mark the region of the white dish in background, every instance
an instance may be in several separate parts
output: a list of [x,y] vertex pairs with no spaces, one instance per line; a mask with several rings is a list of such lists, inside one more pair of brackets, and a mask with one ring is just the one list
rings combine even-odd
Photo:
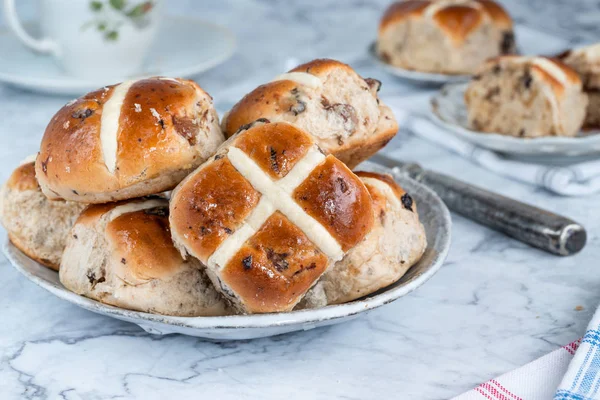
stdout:
[[[60,298],[85,309],[104,315],[137,324],[149,333],[156,334],[168,334],[177,333],[217,340],[235,340],[259,338],[335,324],[356,318],[362,313],[391,302],[409,293],[423,284],[437,272],[446,258],[450,244],[451,223],[449,211],[439,197],[427,187],[407,177],[398,181],[416,201],[421,220],[425,228],[428,244],[426,251],[421,260],[406,273],[398,282],[367,297],[345,304],[330,306],[319,309],[270,314],[211,317],[174,317],[133,311],[104,304],[70,292],[60,284],[57,272],[45,267],[23,254],[7,240],[3,248],[4,253],[17,270],[28,279]],[[361,169],[377,170],[381,172],[390,171],[382,167],[367,163]]]
[[526,156],[554,156],[565,157],[582,156],[600,153],[600,132],[596,131],[582,132],[576,137],[556,137],[522,138],[492,133],[474,131],[468,128],[467,108],[464,99],[464,93],[468,83],[447,84],[431,98],[431,116],[434,121],[452,133],[481,147],[496,151],[513,155]]
[[[563,39],[534,29],[523,25],[515,25],[515,35],[519,52],[524,55],[553,55],[558,54],[571,47],[569,42]],[[389,73],[399,78],[419,84],[440,85],[440,84],[464,82],[468,80],[471,75],[458,75],[422,72],[406,69],[388,64],[382,61],[375,52],[375,45],[374,43],[369,47],[369,52],[373,60],[381,67]]]
[[191,17],[167,16],[161,22],[160,32],[150,50],[143,68],[136,76],[124,76],[120,79],[108,81],[104,79],[82,79],[67,75],[50,56],[37,54],[24,47],[8,29],[0,29],[0,54],[10,55],[10,57],[2,57],[0,64],[0,82],[6,83],[29,90],[53,94],[79,96],[109,84],[129,79],[147,76],[189,77],[205,71],[225,61],[233,54],[235,47],[235,35],[226,28]]

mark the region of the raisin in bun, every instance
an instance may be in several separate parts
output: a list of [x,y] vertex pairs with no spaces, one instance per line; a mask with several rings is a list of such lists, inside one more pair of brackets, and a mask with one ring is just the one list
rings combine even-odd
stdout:
[[439,1],[410,0],[393,3],[386,11],[380,23],[376,48],[379,56],[384,62],[406,69],[434,73],[459,74],[472,74],[488,58],[515,52],[513,25],[511,18],[499,4],[491,0],[443,0]]
[[45,132],[36,164],[36,174],[44,193],[51,199],[59,198],[88,203],[101,203],[137,197],[172,189],[191,171],[209,157],[224,140],[211,97],[192,81],[180,79],[162,78],[149,78],[136,81],[130,81],[98,90],[65,105],[52,119]]
[[425,227],[420,223],[415,202],[390,176],[366,172],[357,172],[373,199],[374,224],[372,229],[362,241],[347,253],[345,257],[328,270],[319,281],[307,294],[297,308],[314,308],[332,304],[338,304],[354,300],[379,290],[399,280],[422,256],[426,247]]
[[0,220],[8,232],[8,236],[12,243],[24,253],[42,264],[54,269],[58,270],[66,239],[73,224],[85,205],[79,203],[61,200],[51,201],[43,194],[36,180],[34,160],[25,162],[14,171],[0,191]]
[[93,205],[84,210],[76,222],[69,236],[59,272],[61,283],[69,290],[104,303],[133,310],[176,316],[210,316],[229,314],[225,302],[215,290],[203,271],[203,267],[196,259],[183,260],[171,241],[168,220],[168,200],[156,197],[99,205]]
[[582,92],[582,83],[576,72],[558,60],[540,57],[505,56],[489,60],[470,82],[465,93],[465,100],[468,111],[468,120],[470,128],[476,131],[490,132],[519,137],[564,136],[575,136],[580,129],[584,120],[588,100],[586,94]]
[[352,168],[368,158],[388,143],[397,133],[398,125],[390,109],[381,102],[377,96],[382,82],[369,78],[363,79],[349,66],[338,61],[326,59],[318,59],[299,66],[277,77],[274,81],[260,86],[248,94],[234,106],[223,119],[222,128],[228,138],[245,125],[262,118],[272,122],[284,121],[294,124],[313,135],[316,143],[328,154],[332,154]]
[[290,311],[330,265],[339,260],[369,232],[373,223],[372,203],[369,193],[360,179],[335,157],[323,155],[311,135],[288,123],[258,123],[241,131],[222,146],[215,156],[187,177],[173,192],[170,204],[170,220],[174,242],[183,254],[195,257],[207,266],[207,272],[215,285],[242,313],[257,313]]
[[570,50],[558,56],[558,58],[577,72],[582,80],[584,89],[589,99],[584,125],[585,129],[600,129],[600,43]]

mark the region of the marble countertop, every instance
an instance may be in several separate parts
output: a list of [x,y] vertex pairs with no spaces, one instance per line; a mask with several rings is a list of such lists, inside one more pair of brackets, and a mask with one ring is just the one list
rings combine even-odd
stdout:
[[[60,300],[23,278],[0,255],[0,399],[145,399],[198,397],[224,399],[250,398],[369,399],[446,399],[465,391],[486,380],[531,361],[581,336],[600,299],[600,272],[596,271],[600,252],[600,195],[581,198],[557,197],[545,191],[502,178],[402,131],[392,144],[403,158],[584,222],[589,231],[588,245],[581,254],[568,258],[558,258],[529,247],[453,214],[453,245],[444,267],[425,285],[406,297],[350,322],[326,328],[251,341],[213,343],[186,336],[152,336],[136,326],[87,312]],[[288,2],[269,0],[231,0],[216,2],[177,1],[169,2],[169,13],[195,15],[230,27],[240,38],[237,55],[221,66],[195,79],[214,96],[220,111],[228,108],[244,91],[283,71],[290,57],[302,61],[321,56],[337,57],[351,62],[361,74],[382,79],[384,96],[417,91],[378,70],[364,57],[365,49],[373,39],[378,17],[389,1],[349,1],[319,0]],[[0,181],[4,181],[22,158],[36,151],[47,121],[69,98],[40,95],[0,85]],[[599,39],[600,1],[506,0],[505,4],[520,22],[576,42]]]

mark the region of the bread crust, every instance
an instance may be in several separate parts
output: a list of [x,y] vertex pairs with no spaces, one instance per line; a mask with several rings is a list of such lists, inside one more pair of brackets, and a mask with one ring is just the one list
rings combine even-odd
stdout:
[[[461,32],[468,34],[469,28],[465,33],[465,28],[462,24],[469,26],[473,23],[473,9],[477,14],[477,21],[482,17],[482,11],[489,16],[492,21],[500,28],[511,28],[513,25],[512,18],[501,5],[492,0],[475,0],[471,1],[462,1],[450,2],[440,7],[438,13],[443,14],[436,20],[440,25],[444,25],[454,34],[461,36]],[[436,2],[428,0],[407,0],[392,3],[385,11],[380,22],[379,31],[381,33],[394,24],[413,18],[422,18],[427,11],[428,7]],[[455,31],[451,28],[450,19],[454,24]],[[465,6],[460,4],[469,4],[470,6]],[[472,7],[477,4],[481,7]]]
[[203,162],[218,146],[224,139],[220,130],[211,97],[192,81],[180,79],[150,78],[132,82],[127,82],[97,90],[67,104],[52,118],[43,137],[36,165],[36,176],[45,194],[52,199],[60,198],[89,203],[100,203],[119,200],[151,194],[171,189],[190,171]]
[[156,197],[144,199],[90,206],[81,215],[75,224],[68,239],[59,274],[61,283],[71,291],[110,305],[139,311],[178,316],[201,316],[224,315],[231,313],[224,301],[216,292],[203,271],[203,266],[195,259],[184,261],[172,242],[168,220],[168,200]]
[[488,58],[515,52],[514,36],[512,19],[502,6],[492,0],[458,0],[436,1],[408,0],[394,3],[386,10],[380,22],[377,44],[377,52],[382,61],[402,68],[426,72],[452,74],[472,74],[478,66]]
[[[317,144],[327,153],[331,154],[353,168],[387,144],[397,134],[398,126],[391,110],[378,99],[377,93],[381,82],[371,79],[363,79],[349,66],[336,60],[318,59],[298,66],[288,72],[293,73],[304,73],[319,79],[323,84],[318,88],[312,88],[289,79],[278,80],[261,85],[241,99],[230,111],[221,123],[225,136],[230,137],[242,127],[261,118],[272,122],[283,121],[294,124],[314,135]],[[341,91],[334,94],[334,87]],[[347,133],[347,129],[354,130]]]
[[274,312],[291,310],[332,261],[362,240],[373,224],[370,197],[364,185],[343,163],[331,156],[325,156],[320,152],[311,135],[288,123],[257,123],[245,127],[225,143],[213,158],[187,177],[172,193],[170,219],[174,243],[183,253],[199,258],[208,268],[208,273],[218,290],[234,303],[241,312],[250,313]]
[[33,162],[27,162],[16,168],[0,191],[0,220],[8,232],[8,236],[13,244],[29,257],[44,265],[58,271],[58,269],[68,233],[75,220],[85,205],[61,200],[53,201],[46,198],[41,191],[35,178],[35,168]]
[[587,95],[583,93],[581,80],[575,71],[556,59],[541,57],[504,56],[491,59],[482,66],[465,91],[465,100],[467,107],[470,127],[474,130],[484,132],[491,132],[520,137],[559,136],[575,136],[582,126],[588,101]]
[[372,198],[373,204],[374,224],[369,234],[344,257],[326,272],[298,306],[298,308],[316,308],[328,305],[349,302],[377,291],[399,280],[422,256],[426,248],[425,230],[419,220],[416,203],[390,176],[371,172],[356,172],[365,184]]

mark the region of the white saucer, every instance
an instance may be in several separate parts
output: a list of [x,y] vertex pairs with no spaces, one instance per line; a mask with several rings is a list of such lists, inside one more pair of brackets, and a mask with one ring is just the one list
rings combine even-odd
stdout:
[[[144,69],[140,72],[139,77],[158,75],[176,77],[189,77],[205,71],[223,62],[233,54],[235,47],[235,36],[226,28],[193,18],[168,16],[162,22],[161,31],[148,54]],[[77,78],[66,75],[51,57],[34,53],[25,48],[6,28],[0,31],[0,53],[11,57],[2,57],[0,64],[0,81],[29,90],[53,94],[78,96],[107,85],[135,77],[125,77],[107,80],[89,80]]]
[[[553,55],[561,53],[571,47],[568,41],[531,28],[526,26],[515,25],[515,35],[519,52],[524,55]],[[382,61],[375,52],[375,45],[374,43],[369,47],[369,52],[374,62],[389,73],[404,80],[418,84],[437,85],[448,83],[466,82],[470,77],[470,75],[457,75],[436,73],[432,73],[410,70],[388,64]]]
[[479,146],[488,149],[513,155],[526,156],[548,156],[571,157],[588,155],[600,153],[600,131],[580,132],[577,137],[556,137],[522,138],[492,133],[478,132],[469,129],[468,125],[467,112],[464,95],[468,83],[459,83],[457,84],[448,84],[432,97],[431,116],[434,121],[445,128],[450,132]]
[[[3,248],[4,253],[17,270],[28,279],[58,297],[90,311],[136,324],[148,332],[154,334],[166,334],[177,333],[217,340],[237,340],[271,336],[289,332],[306,330],[339,323],[356,318],[363,313],[391,302],[409,293],[423,284],[437,272],[446,258],[450,244],[451,222],[449,211],[441,200],[433,191],[411,179],[396,177],[399,182],[416,201],[420,218],[425,228],[428,246],[423,256],[398,282],[367,297],[345,304],[324,307],[319,309],[269,314],[224,316],[218,317],[173,317],[128,310],[104,304],[73,293],[64,288],[58,279],[58,273],[38,263],[21,252],[7,240]],[[364,170],[390,171],[382,167],[371,164],[358,168]]]

